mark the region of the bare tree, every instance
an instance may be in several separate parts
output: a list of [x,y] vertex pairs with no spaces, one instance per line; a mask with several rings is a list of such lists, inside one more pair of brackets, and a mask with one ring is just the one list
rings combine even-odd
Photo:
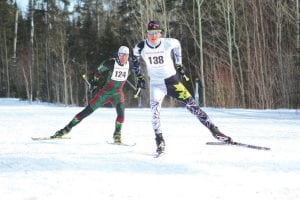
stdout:
[[296,82],[294,88],[295,86],[295,93],[296,91],[295,99],[299,99],[298,100],[296,104],[296,107],[300,107],[299,98],[300,100],[300,91],[299,87],[300,83],[300,8],[299,1],[296,1],[296,25],[297,35],[296,44],[297,42],[296,49],[296,64],[295,71],[298,72],[293,74],[296,74],[295,77],[296,80],[294,81]]
[[31,16],[30,25],[31,23],[30,36],[30,45],[31,59],[29,71],[29,76],[30,84],[29,82],[30,89],[30,93],[29,100],[32,101],[33,99],[33,75],[34,59],[34,28],[35,30],[34,23],[34,4],[35,4],[34,0],[31,0],[31,11],[30,9]]
[[6,68],[6,72],[7,88],[7,97],[9,97],[10,93],[10,83],[9,78],[10,80],[9,67],[9,63],[8,52],[7,37],[5,30],[4,32],[4,48],[5,56],[4,60]]
[[[17,52],[17,39],[18,33],[17,35],[18,31],[18,20],[19,12],[17,8],[15,10],[15,20],[14,33],[13,48],[12,65],[15,66],[16,66]],[[8,98],[10,95],[10,79],[9,70],[7,70],[7,80],[8,78],[7,87],[8,87],[7,94]]]
[[298,61],[298,65],[300,65],[300,8],[299,1],[296,1],[296,21],[297,37],[296,41],[297,45],[297,49],[298,55],[297,53]]
[[224,20],[225,27],[226,31],[226,37],[228,53],[229,62],[230,76],[230,80],[231,86],[230,90],[228,87],[227,92],[228,90],[227,95],[229,96],[230,102],[232,102],[234,106],[235,102],[235,79],[234,77],[235,69],[233,61],[233,53],[232,46],[233,48],[232,40],[233,42],[232,33],[232,23],[231,18],[232,20],[231,12],[233,5],[233,1],[231,0],[225,0],[227,1],[222,1],[222,9]]
[[244,107],[245,107],[245,95],[244,80],[242,63],[241,59],[240,48],[237,41],[238,41],[238,38],[236,37],[237,21],[236,9],[235,5],[235,1],[233,0],[232,3],[232,19],[233,23],[232,27],[233,44],[236,51],[237,62],[238,64],[238,70],[239,70],[237,78],[240,90],[241,95],[241,106]]
[[[249,1],[229,0],[220,1],[216,0],[171,1],[167,0],[125,0],[116,1],[102,0],[77,0],[74,12],[70,13],[65,5],[69,4],[69,0],[29,0],[30,6],[25,19],[19,12],[15,12],[12,1],[0,1],[0,95],[21,97],[31,100],[38,99],[68,103],[87,102],[87,96],[83,82],[80,78],[81,73],[89,72],[103,59],[110,55],[120,43],[131,47],[145,37],[145,31],[149,20],[159,20],[165,30],[166,37],[173,37],[181,40],[184,63],[192,80],[197,78],[201,79],[201,97],[204,106],[248,107],[255,108],[294,107],[299,103],[300,27],[299,1],[273,1],[253,0]],[[68,61],[76,57],[76,66]],[[175,105],[171,100],[166,102],[170,105]],[[10,72],[16,69],[16,73]],[[146,103],[148,97],[145,94]]]

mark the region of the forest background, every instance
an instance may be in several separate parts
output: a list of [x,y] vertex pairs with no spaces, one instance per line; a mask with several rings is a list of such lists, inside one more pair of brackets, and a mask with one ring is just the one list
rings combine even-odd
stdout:
[[[0,0],[0,97],[14,97],[28,100],[61,103],[68,105],[85,105],[90,97],[88,89],[82,77],[83,74],[90,75],[103,60],[115,56],[119,46],[124,45],[133,48],[135,44],[145,38],[146,24],[151,20],[158,20],[164,28],[164,36],[176,38],[182,43],[183,64],[186,68],[190,81],[181,80],[192,91],[201,106],[253,108],[265,109],[274,108],[300,108],[300,19],[299,0],[73,0],[28,0],[28,6],[24,12],[20,10],[15,0]],[[133,98],[135,92],[130,85],[126,84],[124,88],[128,107],[137,106],[137,100]],[[148,107],[148,89],[141,94],[140,105]],[[169,98],[164,102],[164,106],[179,106],[176,102]],[[131,83],[135,84],[136,80],[133,75],[128,78]]]

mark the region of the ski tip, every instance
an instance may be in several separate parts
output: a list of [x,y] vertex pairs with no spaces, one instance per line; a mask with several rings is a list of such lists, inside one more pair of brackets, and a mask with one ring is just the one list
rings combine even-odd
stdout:
[[268,151],[272,149],[269,147],[262,147],[262,150],[267,150]]
[[108,144],[120,146],[127,146],[132,147],[136,145],[136,143],[116,143],[112,141],[106,141],[107,143]]
[[32,140],[49,140],[52,138],[48,137],[31,137]]
[[206,142],[206,145],[221,145],[230,144],[225,142],[219,141],[215,142]]
[[71,139],[71,137],[64,137],[58,138],[44,137],[31,137],[31,139],[35,141],[42,140],[60,140],[67,139]]
[[216,142],[206,142],[207,145],[224,145],[235,146],[244,147],[252,149],[260,150],[264,150],[268,151],[272,149],[271,148],[262,146],[260,146],[249,144],[242,143],[233,141],[229,142],[226,142],[218,141]]

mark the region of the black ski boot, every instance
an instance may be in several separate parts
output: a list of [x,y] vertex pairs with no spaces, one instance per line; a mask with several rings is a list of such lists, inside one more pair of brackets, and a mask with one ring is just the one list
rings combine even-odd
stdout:
[[121,144],[122,143],[121,136],[120,132],[114,132],[113,138],[114,142],[114,143]]
[[63,129],[61,129],[58,131],[52,136],[49,137],[51,138],[61,138],[67,134],[71,131],[71,128],[68,126],[64,127]]
[[218,140],[224,142],[230,142],[232,141],[230,137],[228,136],[227,136],[221,132],[219,131],[218,127],[215,126],[210,129],[210,130],[213,136],[214,137]]
[[155,139],[157,147],[156,151],[159,155],[160,154],[164,153],[165,149],[165,142],[163,138],[162,133],[158,133],[160,134],[156,134],[156,138]]

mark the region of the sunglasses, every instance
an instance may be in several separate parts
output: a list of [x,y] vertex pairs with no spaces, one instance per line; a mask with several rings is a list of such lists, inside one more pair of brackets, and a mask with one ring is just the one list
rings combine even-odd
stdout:
[[151,35],[157,34],[161,33],[161,30],[147,30],[147,33]]
[[124,53],[120,53],[117,55],[122,56],[129,56],[129,54]]

